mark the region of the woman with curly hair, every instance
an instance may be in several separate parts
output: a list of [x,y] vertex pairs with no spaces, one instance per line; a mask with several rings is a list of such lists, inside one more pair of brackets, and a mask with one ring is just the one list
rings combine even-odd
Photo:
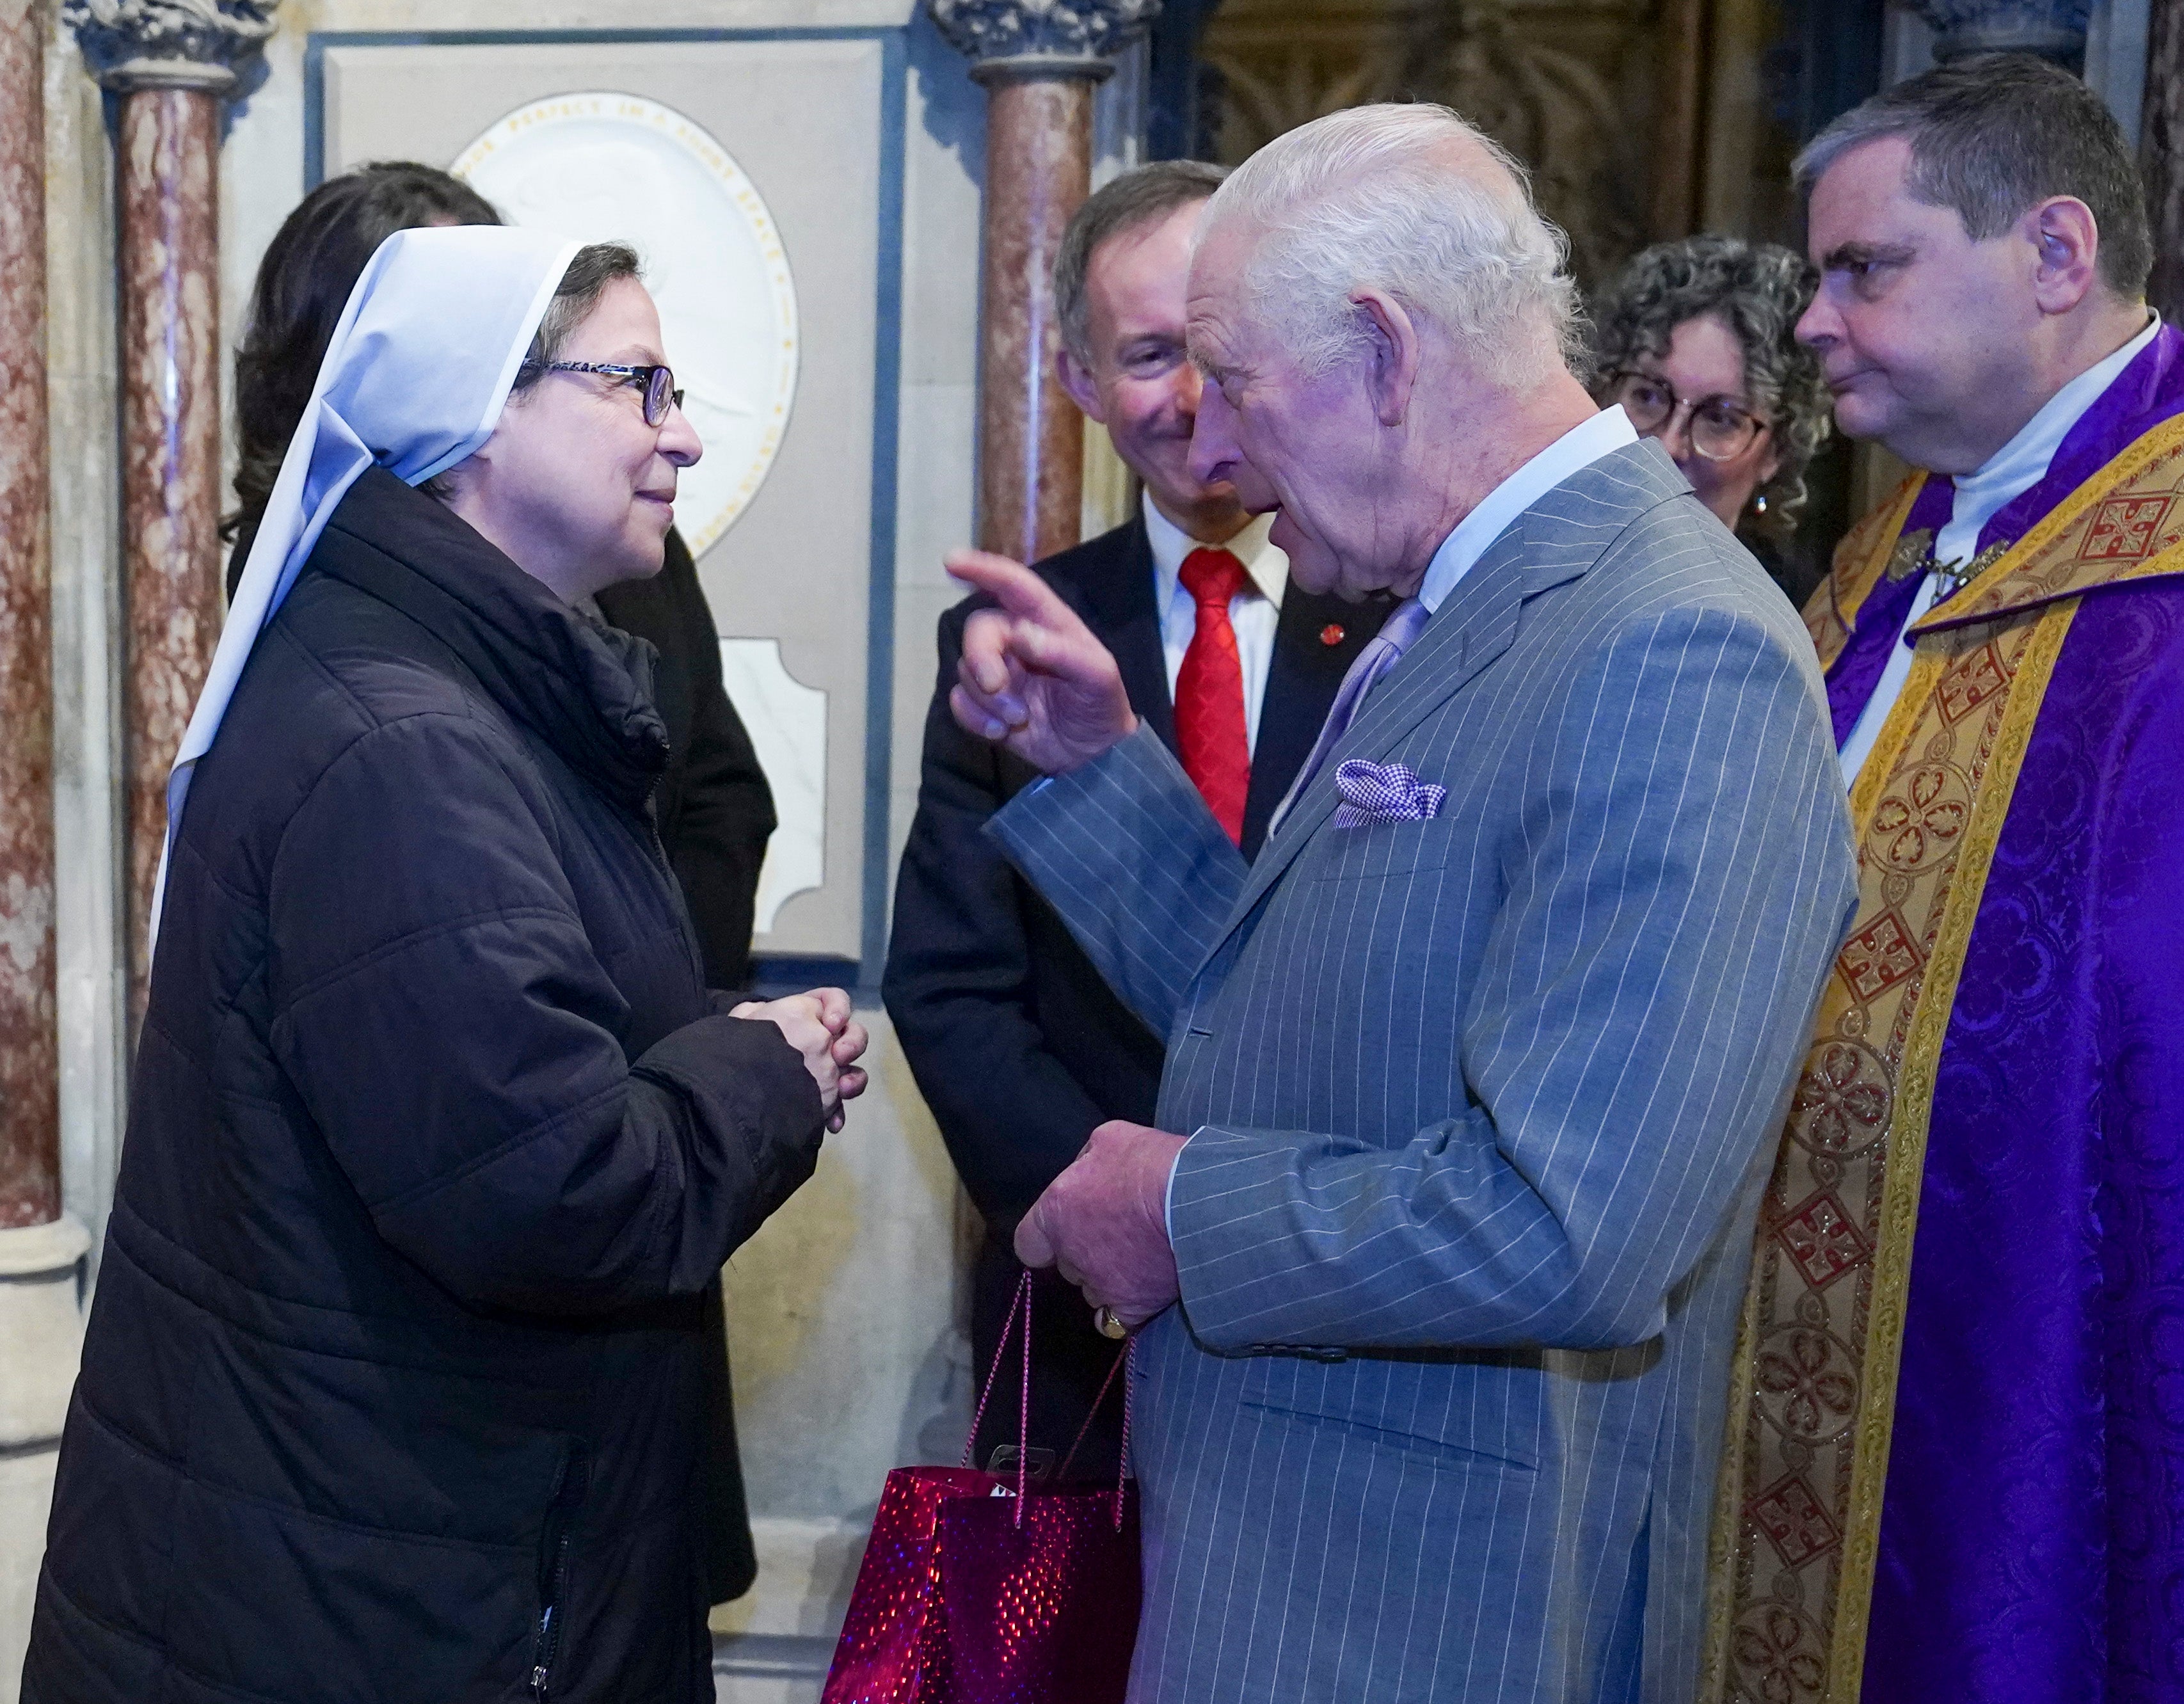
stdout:
[[1596,305],[1596,393],[1602,404],[1620,403],[1641,435],[1658,437],[1702,500],[1732,530],[1794,599],[1786,549],[1806,496],[1803,472],[1831,426],[1831,401],[1816,359],[1793,336],[1818,278],[1807,261],[1786,248],[1704,235],[1652,246],[1634,258]]

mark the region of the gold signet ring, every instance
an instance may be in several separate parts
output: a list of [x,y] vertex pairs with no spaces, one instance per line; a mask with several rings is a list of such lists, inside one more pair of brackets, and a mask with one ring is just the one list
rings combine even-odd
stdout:
[[1103,1306],[1096,1309],[1095,1314],[1095,1328],[1104,1336],[1111,1339],[1120,1340],[1128,1337],[1128,1330],[1110,1307]]

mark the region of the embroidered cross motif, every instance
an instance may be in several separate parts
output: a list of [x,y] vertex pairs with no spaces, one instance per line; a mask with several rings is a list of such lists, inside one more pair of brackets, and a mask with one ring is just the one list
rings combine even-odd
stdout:
[[1796,1568],[1836,1545],[1841,1534],[1822,1504],[1802,1478],[1792,1473],[1759,1495],[1748,1506],[1749,1516],[1771,1541],[1790,1567]]
[[1900,913],[1892,909],[1851,935],[1838,956],[1841,970],[1862,1000],[1869,1000],[1918,970],[1921,961],[1918,947]]
[[2151,553],[2157,533],[2173,502],[2168,496],[2112,498],[2102,504],[2096,511],[2079,558],[2083,560],[2134,560]]
[[1782,1217],[1774,1233],[1808,1285],[1816,1289],[1824,1289],[1861,1263],[1869,1253],[1869,1245],[1832,1193],[1822,1190]]
[[1953,724],[1981,706],[2008,685],[2008,673],[1993,644],[1989,643],[1953,665],[1936,688],[1938,706],[1944,718]]
[[1901,778],[1875,808],[1869,830],[1869,845],[1893,870],[1907,871],[1922,867],[1930,856],[1948,853],[1961,835],[1970,817],[1970,800],[1960,774],[1945,765],[1924,765]]

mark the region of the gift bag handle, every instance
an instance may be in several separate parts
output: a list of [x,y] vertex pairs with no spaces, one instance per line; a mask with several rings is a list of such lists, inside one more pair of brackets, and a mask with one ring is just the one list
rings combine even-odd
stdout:
[[1123,1523],[1124,1484],[1128,1477],[1134,1394],[1135,1334],[1131,1334],[1117,1354],[1056,1474],[1057,1479],[1064,1479],[1117,1376],[1128,1364],[1123,1388],[1123,1416],[1114,1510],[1114,1527],[1119,1532]]
[[972,1467],[978,1438],[992,1391],[1020,1312],[1024,1317],[1024,1334],[1020,1407],[1020,1436],[1017,1462],[1018,1476],[1017,1522],[1020,1525],[1026,1488],[1028,1438],[1028,1398],[1031,1349],[1031,1273],[1028,1268],[1022,1275],[982,1391],[960,1466],[964,1468]]
[[[1019,1313],[1023,1317],[1023,1332],[1016,1523],[1021,1528],[1027,1492],[1028,1444],[1028,1396],[1031,1357],[1032,1273],[1023,1271],[982,1391],[960,1466],[972,1467],[977,1441],[989,1401]],[[1117,1531],[1122,1528],[1134,1404],[1134,1334],[1117,1354],[1056,1477],[1065,1477],[1117,1373],[1128,1363],[1131,1373],[1124,1379],[1123,1417],[1113,1517]]]

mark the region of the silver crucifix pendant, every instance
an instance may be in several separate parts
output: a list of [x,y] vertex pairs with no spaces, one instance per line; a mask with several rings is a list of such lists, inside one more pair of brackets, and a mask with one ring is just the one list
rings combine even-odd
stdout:
[[1940,587],[1935,602],[1944,602],[1955,596],[1981,575],[2006,553],[2008,546],[2005,541],[1997,541],[1979,552],[1967,561],[1961,559],[1947,563],[1934,563],[1930,569]]

